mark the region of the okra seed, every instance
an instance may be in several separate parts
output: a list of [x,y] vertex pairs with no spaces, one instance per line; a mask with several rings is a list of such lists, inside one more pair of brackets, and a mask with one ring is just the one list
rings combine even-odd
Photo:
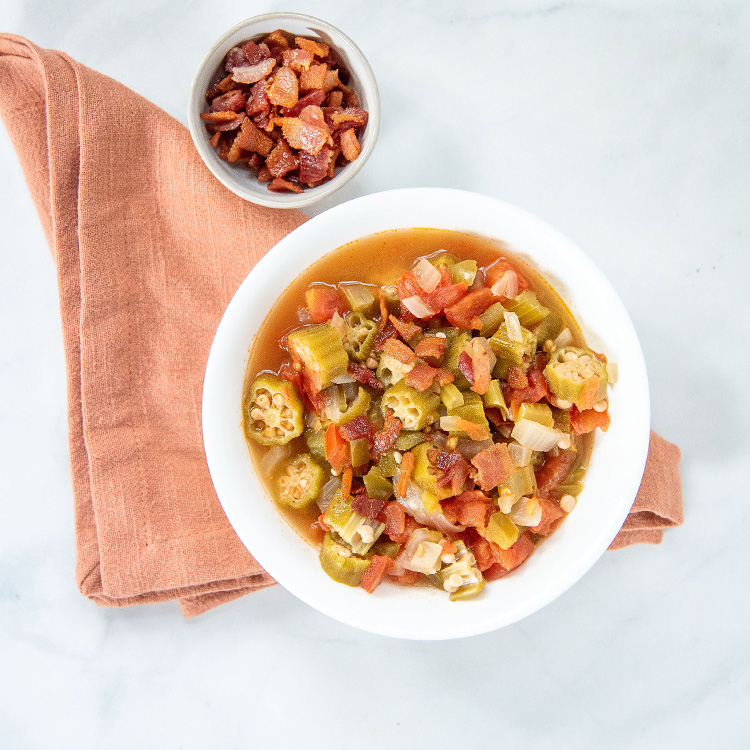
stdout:
[[559,409],[568,410],[572,408],[573,402],[568,400],[562,399],[557,399],[555,404]]
[[574,352],[566,352],[563,356],[563,360],[568,362],[575,361],[578,357],[578,355]]
[[258,396],[256,401],[259,407],[266,409],[270,406],[270,401],[268,397],[264,392]]
[[397,465],[400,465],[402,460],[402,455],[399,451],[394,451],[394,459]]
[[560,507],[564,512],[569,513],[575,506],[577,501],[575,497],[571,495],[566,495],[561,498],[560,503]]
[[272,401],[275,406],[281,406],[284,402],[284,398],[282,394],[278,393],[274,395]]
[[571,440],[570,435],[565,434],[558,443],[558,447],[563,450],[569,449],[571,445]]
[[607,400],[603,399],[595,403],[593,408],[597,412],[603,412],[607,410],[608,404]]
[[251,411],[250,415],[253,420],[261,420],[263,417],[263,412],[260,408],[256,407],[251,410]]

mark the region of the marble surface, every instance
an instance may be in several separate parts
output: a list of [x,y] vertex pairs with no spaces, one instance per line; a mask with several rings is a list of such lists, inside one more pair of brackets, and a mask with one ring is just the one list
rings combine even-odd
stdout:
[[[276,586],[189,621],[183,621],[176,603],[107,611],[80,596],[73,581],[73,522],[66,439],[64,370],[53,264],[12,148],[0,128],[0,433],[3,517],[0,531],[0,748],[134,748],[331,747],[336,740],[364,748],[496,745],[543,748],[747,748],[750,677],[748,516],[748,350],[744,333],[749,316],[750,157],[750,7],[743,1],[564,0],[341,2],[299,0],[293,9],[324,17],[348,32],[369,57],[380,85],[384,113],[379,145],[363,171],[337,196],[314,211],[369,192],[404,186],[447,186],[469,189],[503,198],[545,218],[580,244],[611,279],[641,335],[652,391],[653,427],[682,448],[686,522],[658,547],[642,546],[607,554],[576,586],[542,611],[502,631],[461,641],[416,644],[361,633],[318,614]],[[244,16],[285,8],[278,2],[244,4],[169,0],[1,0],[0,30],[18,32],[118,79],[184,121],[188,86],[197,63],[215,38]]]

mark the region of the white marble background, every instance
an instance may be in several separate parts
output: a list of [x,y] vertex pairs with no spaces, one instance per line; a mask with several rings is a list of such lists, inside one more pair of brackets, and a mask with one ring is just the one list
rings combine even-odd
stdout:
[[73,580],[72,505],[66,443],[64,371],[53,265],[11,145],[0,127],[0,498],[0,747],[4,748],[481,747],[574,748],[750,748],[748,492],[748,390],[750,115],[750,7],[744,0],[452,1],[246,3],[161,0],[0,0],[0,30],[24,34],[42,46],[58,48],[135,89],[184,122],[188,86],[198,62],[214,39],[241,18],[270,10],[295,9],[328,19],[352,36],[370,59],[381,88],[383,121],[379,145],[367,166],[334,200],[401,186],[451,186],[495,195],[538,214],[575,239],[614,282],[641,336],[650,377],[654,428],[682,447],[686,522],[658,547],[642,546],[608,554],[566,595],[525,621],[492,634],[446,643],[410,643],[364,634],[321,616],[277,586],[184,622],[176,603],[107,611],[80,597]]

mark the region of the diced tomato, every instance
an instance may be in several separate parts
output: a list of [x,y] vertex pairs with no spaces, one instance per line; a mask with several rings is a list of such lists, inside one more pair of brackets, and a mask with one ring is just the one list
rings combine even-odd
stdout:
[[496,443],[476,454],[471,461],[476,470],[475,480],[484,491],[488,491],[496,487],[510,475],[515,467],[511,459],[508,447],[505,443]]
[[401,341],[395,338],[390,338],[384,342],[382,352],[392,357],[403,364],[408,364],[412,363],[416,360],[416,356],[412,350]]
[[489,288],[494,285],[506,271],[511,270],[515,272],[518,282],[518,294],[530,287],[527,279],[505,259],[500,259],[485,270],[486,283]]
[[326,459],[337,474],[341,473],[344,467],[350,460],[350,455],[348,443],[339,432],[337,427],[331,423],[326,430],[324,438],[324,446]]
[[321,323],[329,321],[337,311],[342,316],[348,309],[346,304],[339,294],[338,290],[327,285],[321,284],[316,284],[309,287],[305,294],[306,302],[306,306],[312,323]]
[[360,585],[364,589],[371,594],[383,580],[388,572],[393,566],[393,560],[387,556],[373,555],[370,559],[370,564],[363,574]]
[[449,500],[442,501],[441,505],[445,519],[452,523],[480,528],[484,526],[487,513],[491,500],[480,491],[469,491]]
[[505,576],[510,572],[506,569],[499,562],[491,565],[490,567],[483,571],[483,577],[485,581],[491,581],[496,580]]
[[457,284],[452,284],[436,288],[434,292],[423,297],[428,305],[433,309],[441,311],[458,303],[467,293],[468,287],[466,283],[462,282]]
[[565,514],[556,501],[546,498],[537,498],[542,507],[542,517],[540,523],[536,526],[529,529],[532,532],[543,536],[547,536],[556,528],[560,520]]
[[533,543],[527,534],[523,533],[518,539],[508,550],[503,550],[498,546],[496,553],[498,558],[498,562],[508,571],[515,569],[531,556],[535,548]]
[[593,409],[587,409],[581,412],[573,405],[570,415],[571,425],[574,431],[578,435],[588,433],[599,427],[602,431],[606,432],[610,424],[610,417],[608,411],[598,412]]
[[546,454],[544,462],[535,472],[537,484],[537,488],[540,493],[547,494],[563,481],[568,474],[575,460],[577,455],[576,451],[570,450],[559,450],[556,455]]
[[353,478],[353,471],[351,465],[344,468],[342,476],[341,487],[342,496],[345,501],[349,501],[351,494],[351,490]]
[[445,314],[451,324],[456,327],[463,329],[471,330],[472,328],[481,327],[481,320],[479,326],[475,325],[476,320],[481,313],[485,312],[490,305],[498,300],[489,288],[482,288],[470,292],[463,297],[460,301],[445,309]]
[[419,582],[423,579],[423,574],[409,570],[405,570],[399,575],[391,575],[396,582],[401,585],[413,585]]
[[343,438],[350,442],[357,439],[366,438],[371,441],[373,437],[373,428],[367,416],[360,415],[349,422],[339,427],[338,431]]
[[379,301],[380,317],[377,326],[379,332],[385,328],[388,321],[388,311],[385,297],[381,295]]
[[385,527],[384,532],[393,542],[404,543],[408,540],[408,535],[404,535],[406,520],[406,513],[402,506],[397,502],[389,502],[385,508]]

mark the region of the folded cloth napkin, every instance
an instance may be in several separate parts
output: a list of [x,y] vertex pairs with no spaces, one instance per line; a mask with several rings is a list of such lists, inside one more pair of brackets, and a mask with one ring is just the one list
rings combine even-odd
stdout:
[[[57,266],[67,376],[69,433],[77,547],[76,578],[81,592],[103,606],[118,606],[178,599],[187,617],[275,582],[245,549],[230,526],[213,491],[202,447],[200,409],[203,374],[212,338],[225,306],[249,270],[268,249],[307,218],[298,212],[266,209],[242,200],[223,187],[203,165],[185,128],[163,111],[115,81],[80,64],[60,52],[41,49],[17,35],[0,35],[0,112],[15,147]],[[664,527],[682,523],[678,448],[652,433],[648,465],[632,512],[611,547],[616,548],[638,542],[659,543]]]

